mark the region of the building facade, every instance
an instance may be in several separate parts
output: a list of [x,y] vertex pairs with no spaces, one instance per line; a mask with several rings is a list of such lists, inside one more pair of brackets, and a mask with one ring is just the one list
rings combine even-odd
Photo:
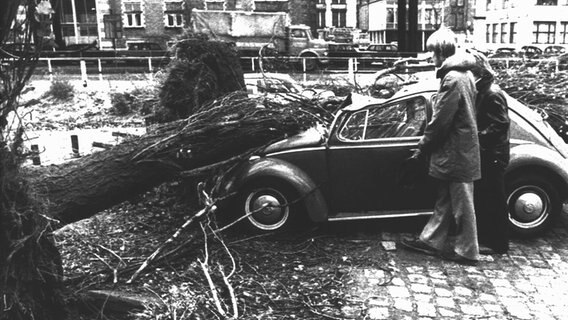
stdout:
[[[129,42],[150,41],[165,45],[170,42],[190,24],[190,13],[192,8],[215,10],[240,10],[272,12],[277,11],[284,11],[289,13],[292,24],[305,24],[311,27],[315,35],[318,24],[318,12],[316,8],[316,1],[292,0],[60,0],[54,18],[53,28],[55,40],[62,46],[73,44],[86,44],[96,41],[101,49],[118,49],[125,48]],[[347,23],[352,24],[355,19],[347,18],[345,0],[329,0],[329,10],[325,13],[326,21],[336,21],[341,24]]]
[[477,0],[474,33],[475,44],[482,50],[494,50],[500,47],[512,47],[518,49],[525,45],[533,45],[543,48],[550,45],[557,45],[568,46],[568,0]]
[[[473,37],[474,5],[473,0],[407,0],[407,4],[410,1],[418,1],[418,34],[416,38],[419,39],[422,48],[424,48],[425,40],[436,30],[443,25],[453,30],[461,38],[461,41],[469,41]],[[388,43],[397,41],[398,19],[398,0],[359,0],[358,9],[359,23],[362,29],[367,29],[370,35],[371,42],[376,43]],[[408,23],[408,16],[405,22]]]

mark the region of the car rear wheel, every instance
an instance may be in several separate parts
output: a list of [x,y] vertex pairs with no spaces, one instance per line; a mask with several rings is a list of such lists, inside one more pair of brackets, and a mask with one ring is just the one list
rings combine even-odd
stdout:
[[553,184],[540,175],[534,174],[528,174],[515,177],[507,186],[508,194],[507,201],[509,212],[509,221],[513,232],[521,236],[534,236],[544,231],[550,224],[553,218],[558,214],[561,209],[561,205],[557,191]]
[[284,183],[276,182],[264,182],[257,183],[247,186],[241,194],[239,204],[242,209],[242,213],[248,217],[245,220],[250,228],[257,231],[272,231],[285,229],[291,225],[293,216],[295,217],[298,206],[297,201],[298,197],[296,192]]

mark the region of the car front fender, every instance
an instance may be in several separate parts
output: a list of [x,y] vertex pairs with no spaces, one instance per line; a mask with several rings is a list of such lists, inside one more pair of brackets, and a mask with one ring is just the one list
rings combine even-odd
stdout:
[[510,155],[511,157],[509,165],[507,168],[507,173],[513,173],[529,167],[534,168],[536,167],[545,169],[549,172],[553,173],[556,177],[560,179],[562,184],[558,187],[563,187],[564,192],[563,196],[567,199],[566,189],[568,186],[568,159],[564,158],[558,151],[537,144],[530,143],[513,146],[510,151]]
[[269,181],[273,179],[284,182],[291,186],[298,194],[303,201],[304,207],[310,219],[315,222],[321,222],[326,221],[329,213],[328,206],[319,188],[305,172],[296,166],[288,162],[275,158],[257,158],[236,169],[229,179],[227,179],[223,189],[228,194],[235,193],[248,184],[258,181]]

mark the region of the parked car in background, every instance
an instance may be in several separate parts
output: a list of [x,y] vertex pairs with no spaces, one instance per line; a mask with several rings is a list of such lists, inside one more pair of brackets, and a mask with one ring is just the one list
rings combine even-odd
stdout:
[[515,58],[519,57],[519,55],[515,48],[507,47],[503,47],[497,49],[487,57],[490,58]]
[[349,58],[361,58],[362,56],[359,50],[355,48],[354,44],[348,43],[330,43],[329,46],[328,57],[330,66],[343,67],[347,67]]
[[557,62],[558,64],[558,68],[561,70],[567,70],[568,68],[568,52],[567,52],[556,57]]
[[417,53],[405,52],[399,52],[397,44],[391,43],[387,44],[371,44],[361,52],[365,55],[373,58],[373,64],[379,66],[392,66],[395,61],[401,58],[417,57]]
[[399,52],[398,51],[398,46],[394,44],[372,44],[368,46],[363,50],[373,53],[375,57],[399,57],[401,56]]
[[528,45],[526,46],[522,46],[519,52],[519,53],[522,57],[530,59],[534,59],[541,58],[543,53],[543,51],[539,48],[535,46],[532,46]]
[[[241,221],[254,230],[264,232],[294,226],[296,221],[311,222],[336,222],[360,219],[399,218],[432,214],[435,198],[434,182],[427,175],[424,166],[408,160],[416,148],[432,113],[432,107],[437,91],[436,81],[422,81],[402,88],[390,98],[380,99],[353,94],[349,98],[350,103],[336,114],[335,119],[329,128],[315,128],[272,144],[229,172],[223,190],[229,194],[236,194],[230,204],[231,212],[238,211],[247,217]],[[511,230],[521,235],[530,236],[544,231],[561,211],[563,202],[568,197],[568,147],[558,135],[538,114],[511,97],[507,97],[511,122],[511,160],[505,176]]]
[[543,52],[543,56],[548,57],[555,57],[560,55],[566,53],[566,47],[558,45],[552,45],[546,47]]

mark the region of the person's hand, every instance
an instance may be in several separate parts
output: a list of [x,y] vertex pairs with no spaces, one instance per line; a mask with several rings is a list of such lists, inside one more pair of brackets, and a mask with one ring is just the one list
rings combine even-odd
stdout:
[[416,160],[420,158],[422,154],[420,150],[421,149],[415,149],[413,153],[410,157],[409,159],[411,159]]

